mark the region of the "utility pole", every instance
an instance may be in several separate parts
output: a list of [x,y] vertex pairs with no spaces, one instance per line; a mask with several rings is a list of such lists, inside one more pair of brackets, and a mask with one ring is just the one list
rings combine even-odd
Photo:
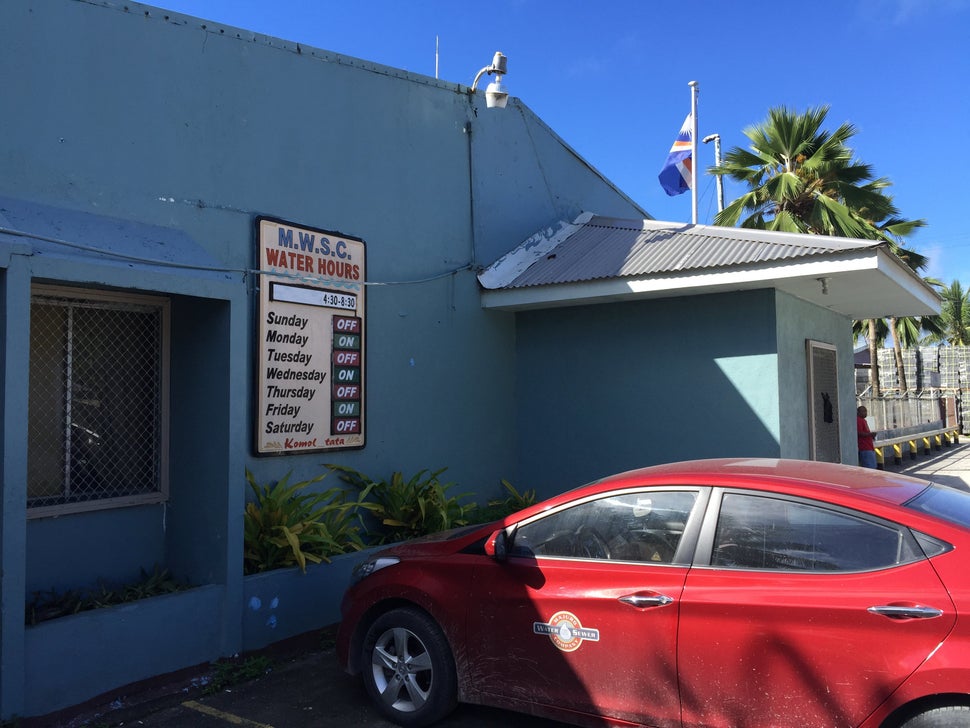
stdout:
[[[715,165],[720,167],[721,163],[721,156],[720,137],[717,133],[706,136],[703,140],[704,144],[714,141]],[[716,185],[718,201],[718,213],[723,212],[724,207],[723,179],[722,175],[716,175]]]

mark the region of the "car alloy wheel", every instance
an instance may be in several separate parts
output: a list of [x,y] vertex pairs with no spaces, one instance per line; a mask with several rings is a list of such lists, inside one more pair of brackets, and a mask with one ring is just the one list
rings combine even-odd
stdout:
[[412,727],[428,725],[440,719],[454,708],[457,702],[457,682],[454,664],[447,640],[435,622],[424,612],[410,608],[399,608],[382,615],[372,624],[365,637],[363,658],[365,686],[382,713],[399,724]]

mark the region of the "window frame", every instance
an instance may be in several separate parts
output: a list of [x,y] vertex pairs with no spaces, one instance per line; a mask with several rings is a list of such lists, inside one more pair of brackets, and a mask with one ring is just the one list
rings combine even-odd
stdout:
[[[725,487],[717,487],[712,494],[695,553],[694,567],[718,571],[758,573],[764,574],[779,573],[821,577],[886,571],[926,559],[926,555],[913,530],[903,524],[854,509],[811,498],[785,494],[767,490]],[[713,564],[715,540],[725,495],[736,495],[765,498],[820,509],[880,527],[895,530],[906,540],[915,558],[873,568],[838,570],[787,569],[721,565]]]
[[[170,431],[171,404],[170,399],[171,357],[171,297],[142,293],[130,293],[106,289],[59,285],[55,283],[34,283],[31,287],[31,316],[36,297],[46,297],[74,299],[108,304],[146,306],[157,308],[161,317],[158,347],[159,364],[158,419],[158,436],[159,440],[158,481],[151,492],[32,507],[28,495],[26,512],[27,520],[165,502],[169,499]],[[28,377],[32,371],[32,362],[28,362]]]
[[[654,567],[690,567],[695,554],[699,535],[708,509],[711,489],[708,485],[659,485],[617,489],[595,494],[563,504],[555,508],[535,515],[515,524],[506,530],[509,541],[509,557],[537,561],[575,561],[607,565],[611,564],[629,566]],[[533,554],[515,553],[515,539],[519,529],[538,521],[557,516],[567,510],[596,501],[617,497],[641,494],[650,495],[671,492],[687,492],[696,494],[695,500],[673,558],[668,562],[641,561]]]

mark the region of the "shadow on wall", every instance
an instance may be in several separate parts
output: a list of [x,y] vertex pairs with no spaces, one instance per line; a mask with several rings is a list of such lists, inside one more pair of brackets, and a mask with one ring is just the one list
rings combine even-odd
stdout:
[[517,397],[519,481],[536,488],[543,497],[611,473],[663,462],[723,456],[780,456],[779,438],[766,423],[778,418],[778,380],[773,291],[758,292],[602,305],[517,314]]

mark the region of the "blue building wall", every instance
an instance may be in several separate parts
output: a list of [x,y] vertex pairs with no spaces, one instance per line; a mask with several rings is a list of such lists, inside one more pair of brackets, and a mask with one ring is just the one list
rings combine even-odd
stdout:
[[846,318],[772,289],[517,313],[517,360],[518,486],[549,495],[617,471],[684,459],[743,456],[811,459],[806,340],[836,346],[839,375],[839,420],[842,463],[856,463],[851,325]]
[[[5,68],[0,163],[0,223],[88,247],[85,251],[0,233],[2,312],[2,521],[0,525],[0,717],[43,713],[129,680],[238,651],[243,647],[242,517],[247,467],[259,481],[315,475],[331,460],[380,476],[395,470],[448,467],[448,478],[483,497],[505,476],[516,481],[516,316],[482,309],[474,268],[491,262],[542,227],[587,210],[620,217],[643,217],[645,213],[604,179],[515,98],[504,112],[488,110],[461,86],[132,3],[67,0],[22,0],[0,4],[0,68]],[[172,303],[170,497],[165,504],[26,520],[26,431],[30,284],[39,281],[163,294]],[[367,249],[367,447],[358,451],[262,459],[252,455],[255,252],[253,225],[260,214],[362,238]],[[201,586],[180,602],[179,651],[170,625],[151,643],[151,624],[173,610],[146,606],[147,618],[125,610],[24,630],[21,606],[32,591],[124,580],[157,562]],[[70,627],[74,641],[69,654],[56,636]],[[125,251],[130,260],[106,259],[98,249]],[[114,667],[104,649],[125,651]]]
[[518,313],[517,357],[519,376],[516,388],[519,427],[518,472],[522,486],[549,495],[617,471],[684,459],[726,456],[781,456],[778,386],[775,291],[757,291]]
[[842,463],[857,464],[858,460],[855,418],[856,406],[854,379],[853,342],[851,328],[843,317],[780,292],[777,296],[777,330],[779,361],[779,393],[778,398],[782,427],[781,450],[785,458],[810,459],[810,423],[807,387],[808,373],[807,369],[806,338],[836,347],[837,367],[839,373],[840,437]]
[[[18,3],[4,8],[4,58],[24,72],[13,74],[9,105],[26,110],[11,119],[0,157],[7,172],[0,184],[21,197],[182,229],[229,269],[253,267],[252,219],[263,213],[359,237],[368,242],[368,276],[373,282],[414,281],[475,264],[487,264],[543,226],[587,209],[638,218],[643,212],[596,174],[516,99],[505,112],[487,111],[457,86],[279,41],[196,21],[133,4],[102,7],[63,0],[52,3]],[[498,412],[492,393],[510,387],[511,367],[501,365],[514,346],[512,317],[481,311],[474,273],[463,271],[433,282],[369,287],[368,440],[376,446],[349,458],[349,464],[379,470],[449,465],[457,478],[495,468],[496,454],[480,447],[474,436],[495,418],[512,414],[508,403]],[[251,462],[260,477],[272,475],[278,463]],[[454,412],[463,415],[442,429],[432,426]],[[46,51],[38,55],[31,39],[44,36]],[[466,387],[470,371],[479,386]],[[402,428],[402,411],[412,420]],[[130,284],[140,287],[135,269]]]

